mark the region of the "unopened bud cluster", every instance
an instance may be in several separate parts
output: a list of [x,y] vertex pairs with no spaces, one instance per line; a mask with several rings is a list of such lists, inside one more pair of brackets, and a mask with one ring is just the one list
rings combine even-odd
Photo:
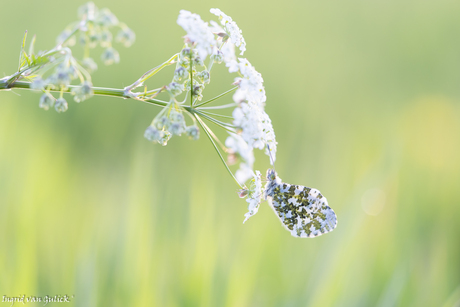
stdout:
[[[74,97],[74,101],[79,102],[83,101],[89,98],[93,95],[92,83],[89,79],[85,79],[81,67],[76,62],[74,58],[70,54],[65,57],[63,62],[55,67],[54,71],[45,78],[39,75],[34,78],[31,83],[31,88],[43,92],[43,94],[40,99],[39,107],[48,110],[49,108],[54,106],[57,112],[65,112],[68,108],[68,102],[62,97],[62,93],[69,90],[70,85],[73,80],[78,79],[80,80],[80,84],[72,87],[70,91]],[[51,91],[61,91],[61,96],[56,100],[51,93]]]
[[112,31],[116,32],[115,40],[126,47],[130,47],[135,42],[135,33],[123,23],[119,21],[117,17],[107,8],[98,9],[92,1],[78,8],[78,18],[81,19],[77,28],[71,23],[61,34],[57,39],[58,45],[67,46],[72,46],[78,41],[84,48],[84,57],[80,64],[90,73],[97,69],[97,65],[93,59],[89,57],[89,50],[99,46],[104,48],[101,57],[102,62],[107,65],[118,63],[120,59],[118,51],[112,47],[112,42],[114,38]]
[[203,98],[202,93],[206,85],[210,83],[210,73],[207,69],[202,58],[200,56],[197,50],[193,48],[193,46],[186,45],[181,51],[179,55],[174,73],[173,81],[167,86],[167,88],[173,96],[178,96],[184,91],[191,91],[193,99],[200,100]]
[[150,141],[159,143],[164,146],[166,146],[168,141],[174,134],[179,136],[184,133],[191,139],[195,140],[199,138],[199,128],[195,125],[187,126],[186,123],[185,118],[178,105],[174,103],[172,103],[169,108],[166,108],[155,117],[151,125],[145,130],[144,137]]
[[[34,46],[35,38],[33,39],[28,54],[23,47],[21,51],[20,64],[18,71],[19,77],[15,77],[15,80],[25,79],[31,81],[30,88],[39,91],[43,92],[39,104],[40,108],[47,110],[54,107],[57,112],[65,112],[68,108],[68,103],[63,97],[64,92],[70,92],[76,102],[81,102],[93,96],[93,87],[90,74],[96,70],[98,66],[94,59],[89,56],[90,49],[100,46],[104,49],[101,55],[102,61],[106,64],[118,63],[120,59],[119,53],[111,46],[114,38],[112,31],[117,29],[115,40],[127,47],[131,46],[135,39],[135,34],[108,9],[98,9],[91,1],[79,8],[78,13],[79,21],[68,26],[57,38],[57,46],[49,51],[34,53]],[[84,46],[84,55],[82,61],[75,58],[70,47],[78,42]],[[59,92],[59,98],[54,97],[50,92]],[[73,84],[75,79],[79,83]]]

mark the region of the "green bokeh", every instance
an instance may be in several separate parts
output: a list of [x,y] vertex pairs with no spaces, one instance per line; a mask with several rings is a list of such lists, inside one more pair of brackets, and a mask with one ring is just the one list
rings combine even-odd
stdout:
[[[316,239],[297,239],[290,236],[265,202],[257,215],[242,225],[247,203],[236,196],[236,187],[204,135],[197,142],[175,136],[165,148],[143,140],[143,132],[159,109],[139,102],[100,96],[79,104],[72,103],[65,114],[38,109],[39,94],[26,91],[0,92],[0,307],[2,296],[74,295],[72,303],[47,306],[444,306],[460,305],[460,158],[460,2],[448,0],[332,1],[216,1],[97,1],[98,7],[108,7],[137,33],[137,41],[129,50],[119,46],[121,61],[118,65],[102,67],[94,75],[94,85],[120,88],[134,82],[144,71],[163,62],[180,49],[184,32],[175,22],[180,9],[191,10],[210,20],[209,8],[218,7],[234,18],[244,33],[248,51],[244,54],[264,77],[268,99],[266,109],[271,116],[279,144],[276,170],[286,182],[319,188],[339,217],[336,231]],[[23,33],[37,34],[37,49],[49,49],[62,29],[76,18],[76,10],[84,1],[3,1],[0,10],[1,45],[0,73],[7,76],[15,71]],[[230,79],[217,71],[205,94],[208,98],[229,88]],[[263,171],[269,166],[267,157],[258,153],[256,168]],[[170,79],[170,72],[165,72],[158,82]]]

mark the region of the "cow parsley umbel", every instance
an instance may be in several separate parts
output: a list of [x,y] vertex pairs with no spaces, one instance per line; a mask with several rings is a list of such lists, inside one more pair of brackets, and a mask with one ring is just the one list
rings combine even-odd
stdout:
[[[255,160],[254,149],[264,150],[272,165],[276,158],[277,144],[271,120],[265,110],[266,97],[262,76],[246,58],[237,58],[235,48],[241,57],[246,50],[246,43],[241,30],[233,19],[217,8],[210,9],[219,21],[204,22],[199,15],[181,9],[176,22],[184,31],[182,48],[161,64],[147,71],[131,84],[122,89],[105,88],[93,86],[91,75],[98,68],[93,49],[98,46],[104,50],[99,54],[100,62],[109,65],[120,62],[120,53],[113,41],[129,48],[135,41],[135,33],[107,8],[100,9],[90,2],[78,8],[78,20],[65,28],[55,41],[57,45],[48,51],[36,53],[34,49],[35,37],[31,41],[29,49],[25,48],[26,34],[22,43],[18,71],[0,80],[0,89],[23,88],[42,92],[38,106],[46,111],[53,108],[58,112],[65,112],[70,107],[64,94],[71,94],[74,101],[78,103],[97,95],[121,97],[162,107],[144,131],[144,136],[148,141],[166,146],[173,137],[184,135],[195,141],[203,134],[208,137],[224,166],[240,188],[240,196],[246,197],[248,208],[244,221],[256,214],[264,197],[271,200],[271,206],[291,233],[300,236],[313,236],[333,229],[335,216],[320,193],[306,188],[298,195],[296,188],[286,190],[285,186],[274,179],[269,179],[269,189],[263,189],[261,173],[253,168]],[[234,74],[233,83],[228,85],[228,90],[212,98],[206,98],[206,88],[213,79],[212,68],[220,64],[229,73]],[[155,75],[169,68],[170,82],[163,84],[152,81]],[[221,128],[228,135],[223,143],[208,124]],[[77,44],[83,48],[83,57],[77,59],[73,54],[73,48]],[[237,163],[239,167],[234,174],[229,165]],[[222,155],[227,153],[227,159]],[[293,201],[286,196],[292,196]]]

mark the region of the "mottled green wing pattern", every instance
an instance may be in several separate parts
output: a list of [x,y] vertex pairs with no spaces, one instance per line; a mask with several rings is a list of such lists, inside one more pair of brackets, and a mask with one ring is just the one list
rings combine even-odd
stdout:
[[271,191],[266,195],[269,203],[287,230],[295,237],[316,237],[331,231],[337,226],[337,219],[333,210],[329,207],[326,199],[318,190],[298,185],[292,185],[284,183],[276,183]]

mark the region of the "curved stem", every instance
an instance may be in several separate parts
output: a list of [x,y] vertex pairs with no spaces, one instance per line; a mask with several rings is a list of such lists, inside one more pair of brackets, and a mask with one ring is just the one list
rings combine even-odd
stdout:
[[205,127],[204,124],[199,116],[195,114],[194,116],[195,116],[198,122],[202,128],[205,132],[219,156],[220,158],[227,170],[240,188],[243,189],[242,185],[239,183],[235,176],[231,171],[222,155],[218,149],[214,141],[208,131]]

